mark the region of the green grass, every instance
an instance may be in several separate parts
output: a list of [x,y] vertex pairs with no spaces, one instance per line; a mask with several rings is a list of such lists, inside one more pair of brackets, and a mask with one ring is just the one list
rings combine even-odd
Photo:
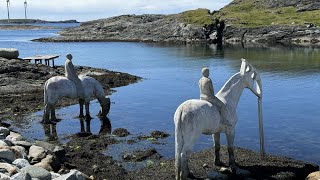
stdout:
[[296,12],[296,7],[271,8],[271,9],[266,8],[262,5],[256,4],[255,5],[254,0],[247,0],[235,5],[231,5],[224,8],[217,14],[214,16],[227,20],[227,24],[232,24],[239,27],[251,27],[268,26],[277,24],[282,25],[290,25],[294,23],[296,25],[302,25],[305,23],[313,23],[320,26],[320,10],[300,12]]
[[193,24],[200,25],[209,24],[213,22],[213,16],[210,14],[208,9],[198,9],[194,10],[191,10],[183,12],[178,15],[182,20],[185,23],[189,24]]

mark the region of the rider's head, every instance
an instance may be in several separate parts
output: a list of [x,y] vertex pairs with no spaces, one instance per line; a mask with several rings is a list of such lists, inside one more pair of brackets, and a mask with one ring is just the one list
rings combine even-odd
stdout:
[[67,59],[72,60],[72,55],[71,54],[67,54],[66,57]]
[[203,67],[205,68],[202,68],[202,73],[203,77],[207,77],[208,79],[209,75],[209,69],[207,67]]

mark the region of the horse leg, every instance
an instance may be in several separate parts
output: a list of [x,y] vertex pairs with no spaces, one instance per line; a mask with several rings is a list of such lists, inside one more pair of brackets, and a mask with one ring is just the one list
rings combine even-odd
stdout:
[[87,133],[91,133],[91,129],[90,125],[91,119],[86,119],[86,131]]
[[188,165],[188,161],[189,157],[191,151],[185,146],[184,146],[182,150],[181,157],[181,179],[183,180],[187,179],[190,173]]
[[229,161],[229,166],[230,166],[232,171],[235,172],[236,168],[237,168],[234,156],[234,148],[233,144],[234,144],[235,131],[234,129],[232,130],[227,132],[226,135],[228,147]]
[[51,105],[51,122],[54,124],[59,121],[57,119],[56,117],[55,110],[55,105]]
[[88,120],[93,118],[90,116],[89,107],[89,103],[91,102],[85,102],[86,118]]
[[83,132],[81,133],[85,132],[84,124],[84,120],[82,119],[80,119],[80,132]]
[[215,157],[214,164],[217,166],[221,166],[222,164],[220,160],[220,133],[215,133],[212,135],[214,140],[215,153]]
[[44,108],[44,111],[43,120],[40,122],[46,124],[50,122],[50,113],[49,115],[50,109],[50,107],[47,103]]
[[79,99],[79,103],[80,109],[79,118],[84,118],[83,110],[84,100],[83,99]]

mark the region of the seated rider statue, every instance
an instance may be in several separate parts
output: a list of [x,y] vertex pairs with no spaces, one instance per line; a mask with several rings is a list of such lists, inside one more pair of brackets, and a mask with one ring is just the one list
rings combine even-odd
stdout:
[[209,69],[205,67],[205,68],[202,69],[202,76],[203,76],[199,81],[200,94],[200,98],[201,100],[205,100],[209,102],[213,105],[216,105],[219,111],[221,116],[221,120],[223,125],[231,126],[231,124],[225,119],[227,114],[227,110],[224,103],[220,100],[214,95],[214,90],[211,79],[209,77]]
[[67,58],[65,64],[65,76],[70,80],[75,83],[76,89],[77,89],[77,93],[79,100],[83,102],[84,100],[84,92],[81,81],[78,77],[76,71],[72,62],[72,56],[71,54],[67,54],[66,57]]

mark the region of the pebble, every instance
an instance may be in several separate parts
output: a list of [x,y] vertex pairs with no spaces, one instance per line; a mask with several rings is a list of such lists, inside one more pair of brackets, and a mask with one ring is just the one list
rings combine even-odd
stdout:
[[17,159],[11,163],[20,169],[24,168],[25,167],[30,166],[30,162],[29,164],[28,160],[24,159]]

